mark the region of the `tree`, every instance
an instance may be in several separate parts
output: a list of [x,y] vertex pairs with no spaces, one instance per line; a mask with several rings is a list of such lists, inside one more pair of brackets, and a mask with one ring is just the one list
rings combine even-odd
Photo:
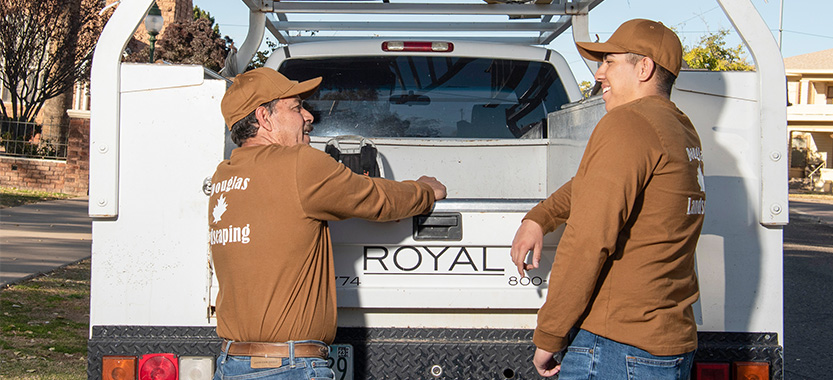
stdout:
[[203,18],[208,19],[213,26],[212,29],[217,35],[220,35],[219,25],[215,24],[215,19],[211,16],[210,12],[203,10],[197,6],[194,6],[193,11],[193,19],[196,20]]
[[579,84],[579,88],[583,97],[586,98],[590,96],[594,86],[594,85],[595,84],[585,80],[586,81],[581,81]]
[[171,62],[202,65],[217,72],[222,68],[228,49],[225,41],[218,33],[214,31],[212,23],[208,18],[201,18],[180,23],[175,22],[168,26],[157,44],[160,58]]
[[247,71],[256,68],[263,67],[271,54],[273,52],[278,48],[278,44],[274,42],[267,38],[265,42],[267,49],[257,51],[251,62],[250,62],[245,71]]
[[701,69],[706,69],[712,71],[751,71],[755,69],[753,65],[749,64],[744,56],[744,50],[742,45],[733,48],[726,45],[725,37],[731,32],[727,29],[721,29],[714,33],[709,33],[701,37],[699,41],[696,45],[689,47],[683,46],[683,60],[687,63],[690,68]]
[[[222,38],[219,32],[219,27],[215,25],[214,18],[207,12],[197,7],[193,7],[194,18],[183,22],[173,22],[167,25],[156,44],[155,58],[175,63],[192,64],[201,65],[218,72],[223,66],[225,58],[229,50],[227,44],[233,42],[228,38]],[[140,50],[131,52],[125,60],[132,62],[147,62],[149,55],[149,48],[145,46]],[[139,44],[130,44],[134,46]]]
[[[265,41],[267,48],[263,50],[256,51],[256,52],[252,59],[246,67],[245,71],[251,70],[255,68],[263,67],[266,63],[270,55],[276,50],[283,45],[279,45],[279,44],[271,40],[267,37]],[[297,36],[301,36],[305,33],[309,35],[309,36],[313,36],[318,33],[318,31],[312,30],[307,30],[305,31],[299,31]]]
[[77,80],[88,78],[91,58],[96,41],[110,13],[103,16],[98,14],[103,4],[96,0],[0,0],[0,51],[2,62],[2,85],[10,94],[10,103],[8,107],[0,101],[4,120],[33,122],[46,101],[70,91]]

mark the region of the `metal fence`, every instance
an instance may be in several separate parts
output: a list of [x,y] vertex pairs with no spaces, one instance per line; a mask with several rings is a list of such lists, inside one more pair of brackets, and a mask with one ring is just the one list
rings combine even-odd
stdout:
[[[8,120],[1,120],[0,125],[0,155],[35,158],[62,160],[67,158],[67,143],[68,137],[66,132],[67,128],[62,128],[57,124],[24,122]],[[45,131],[57,131],[48,137]]]

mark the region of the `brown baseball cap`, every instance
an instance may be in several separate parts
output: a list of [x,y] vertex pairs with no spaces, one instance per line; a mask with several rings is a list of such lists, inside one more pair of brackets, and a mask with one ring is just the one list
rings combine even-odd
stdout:
[[681,68],[682,56],[682,47],[678,35],[660,22],[643,19],[633,19],[622,24],[605,43],[576,42],[577,48],[582,56],[593,61],[602,61],[606,53],[633,53],[649,57],[657,64],[668,70],[677,77]]
[[234,123],[244,118],[262,104],[278,99],[299,96],[304,99],[315,93],[322,80],[321,76],[302,82],[290,80],[272,68],[261,67],[238,75],[234,79],[232,85],[227,89],[221,102],[221,109],[226,125],[230,130]]

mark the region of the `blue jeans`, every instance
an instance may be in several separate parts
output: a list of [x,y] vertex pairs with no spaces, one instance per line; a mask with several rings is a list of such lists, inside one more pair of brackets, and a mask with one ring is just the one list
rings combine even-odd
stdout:
[[[290,346],[290,358],[282,358],[282,365],[277,368],[251,368],[251,356],[230,356],[226,354],[228,349],[221,353],[217,360],[216,369],[213,380],[295,380],[334,379],[334,373],[328,366],[327,360],[318,358],[294,358],[294,346]],[[294,343],[309,342],[318,342],[316,341],[298,341]]]
[[563,359],[558,380],[588,380],[592,379],[609,380],[651,380],[655,379],[686,380],[690,378],[694,352],[671,356],[656,356],[635,347],[613,341],[581,329],[568,347]]

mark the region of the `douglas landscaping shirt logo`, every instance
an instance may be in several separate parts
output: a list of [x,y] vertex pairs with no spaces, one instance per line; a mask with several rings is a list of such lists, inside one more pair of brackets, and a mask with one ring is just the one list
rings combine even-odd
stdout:
[[213,221],[215,224],[221,221],[222,214],[224,214],[227,208],[227,203],[226,203],[224,195],[221,195],[218,200],[217,204],[212,211]]
[[[209,243],[212,245],[225,245],[229,243],[236,243],[249,244],[251,229],[249,223],[241,227],[236,227],[232,225],[225,227],[209,230]],[[245,191],[248,186],[249,178],[240,178],[235,176],[228,180],[222,181],[213,185],[213,193],[228,192],[234,190],[241,190]],[[212,218],[212,225],[216,225],[222,221],[222,217],[229,208],[225,194],[221,194],[211,212]]]
[[[702,152],[700,147],[687,147],[686,152],[690,162],[693,161],[697,161],[697,183],[701,192],[705,192],[705,178],[703,170]],[[688,197],[686,214],[691,215],[701,215],[705,213],[705,199]]]

